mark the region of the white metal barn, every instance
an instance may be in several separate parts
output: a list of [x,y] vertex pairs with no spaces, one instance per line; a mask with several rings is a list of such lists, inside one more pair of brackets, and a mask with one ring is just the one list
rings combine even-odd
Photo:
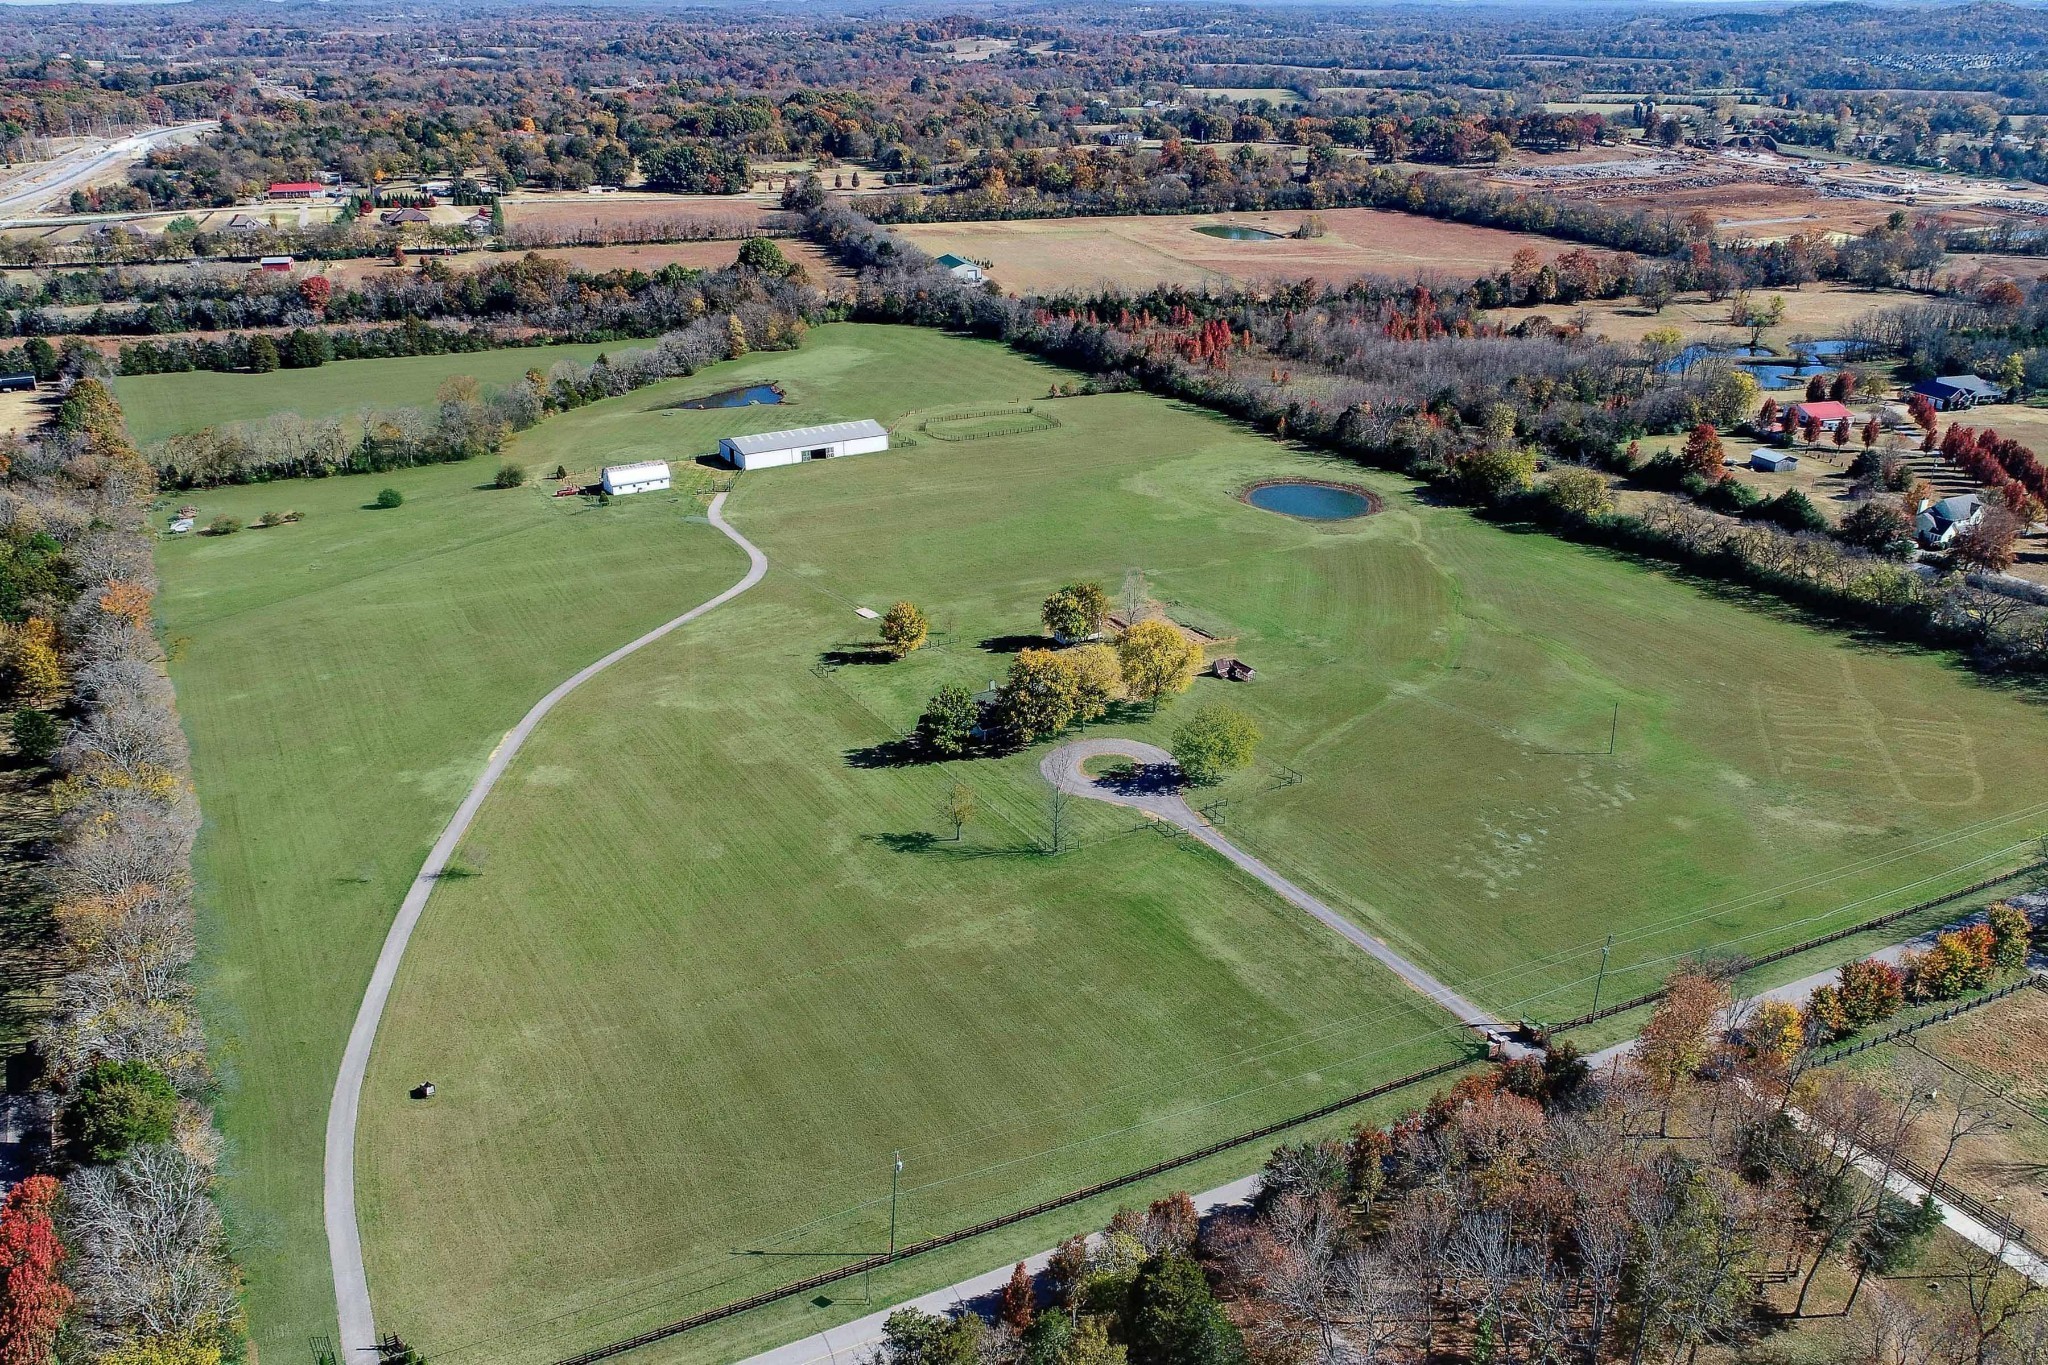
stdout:
[[805,461],[885,451],[889,448],[888,434],[878,421],[866,419],[789,430],[721,439],[719,453],[726,461],[744,470],[795,464]]
[[605,492],[614,496],[642,492],[668,489],[671,485],[670,469],[665,461],[649,461],[603,468],[600,484]]

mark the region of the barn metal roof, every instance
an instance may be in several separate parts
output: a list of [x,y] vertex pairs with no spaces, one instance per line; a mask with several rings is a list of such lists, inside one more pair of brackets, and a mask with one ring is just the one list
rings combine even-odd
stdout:
[[607,467],[602,471],[604,477],[616,482],[636,482],[654,478],[668,478],[670,473],[669,465],[663,461],[648,461],[617,466]]
[[727,438],[727,442],[733,450],[746,455],[865,438],[886,437],[886,429],[876,420],[864,419],[793,429]]

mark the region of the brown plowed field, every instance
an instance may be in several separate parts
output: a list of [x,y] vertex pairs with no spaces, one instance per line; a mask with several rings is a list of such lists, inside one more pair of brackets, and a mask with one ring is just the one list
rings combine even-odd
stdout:
[[[1533,245],[1548,260],[1576,244],[1546,237],[1450,223],[1374,209],[1322,210],[1326,236],[1303,241],[1288,237],[1308,215],[1298,212],[1064,219],[904,226],[897,230],[931,254],[951,253],[992,263],[991,277],[1006,290],[1021,293],[1111,284],[1142,288],[1169,283],[1194,285],[1280,278],[1337,281],[1369,273],[1408,279],[1420,275],[1463,280],[1504,267],[1517,249]],[[1239,241],[1207,236],[1198,228],[1233,224],[1284,234],[1278,241]]]

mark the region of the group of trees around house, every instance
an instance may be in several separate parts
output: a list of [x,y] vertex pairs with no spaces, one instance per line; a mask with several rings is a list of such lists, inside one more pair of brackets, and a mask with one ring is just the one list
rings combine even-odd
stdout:
[[56,1104],[58,1145],[40,1158],[62,1181],[40,1174],[16,1186],[0,1210],[0,1357],[25,1363],[60,1358],[209,1365],[244,1351],[240,1282],[212,1194],[221,1144],[206,1106],[212,1083],[190,970],[194,949],[189,852],[198,821],[187,778],[186,751],[151,618],[155,584],[146,518],[155,486],[148,463],[130,443],[108,387],[89,377],[73,384],[46,433],[5,447],[0,522],[8,527],[0,569],[0,670],[22,761],[47,764],[59,831],[47,870],[56,901],[50,915],[51,987],[35,1025],[43,1082]]
[[[1152,619],[1131,623],[1110,643],[1101,642],[1111,604],[1100,584],[1081,581],[1057,589],[1042,604],[1041,620],[1059,648],[1024,648],[1017,653],[1004,680],[985,704],[962,684],[942,685],[923,710],[912,733],[917,747],[932,758],[954,758],[982,748],[996,753],[1018,749],[1055,737],[1072,726],[1102,719],[1119,700],[1141,703],[1155,712],[1161,700],[1189,689],[1201,664],[1201,647],[1168,620]],[[1176,733],[1173,750],[1189,781],[1202,786],[1251,761],[1259,733],[1248,719],[1229,707],[1209,707],[1195,713]],[[896,604],[881,622],[884,645],[900,655],[897,636],[923,641],[924,615],[908,602]]]
[[[1185,1193],[1116,1213],[1096,1235],[1062,1242],[1039,1278],[1017,1266],[990,1317],[897,1310],[886,1324],[879,1365],[1249,1365],[1273,1361],[1638,1361],[1691,1359],[1708,1350],[1739,1356],[1806,1318],[1852,1323],[1843,1359],[1970,1365],[2029,1361],[2048,1326],[2048,1292],[1988,1251],[1958,1242],[1944,1250],[1942,1294],[1932,1300],[1896,1280],[1922,1261],[1942,1220],[1933,1200],[1905,1201],[1885,1183],[1914,1141],[1935,1084],[1915,1076],[1902,1098],[1832,1069],[1811,1069],[1796,1007],[1740,1007],[1719,974],[1691,964],[1678,972],[1630,1057],[1594,1075],[1569,1045],[1473,1073],[1389,1124],[1361,1123],[1342,1136],[1289,1142],[1270,1153],[1251,1201],[1201,1217]],[[1978,1128],[1959,1126],[1945,1136],[1950,1154]]]

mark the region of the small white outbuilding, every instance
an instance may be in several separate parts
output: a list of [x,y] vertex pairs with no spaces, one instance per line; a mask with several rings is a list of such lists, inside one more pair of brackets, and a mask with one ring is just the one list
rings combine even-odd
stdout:
[[889,448],[888,432],[876,421],[869,419],[721,439],[719,455],[739,469],[750,470],[844,456],[885,451]]
[[642,492],[668,489],[671,485],[670,469],[665,461],[649,461],[603,468],[600,484],[605,492],[614,496]]

